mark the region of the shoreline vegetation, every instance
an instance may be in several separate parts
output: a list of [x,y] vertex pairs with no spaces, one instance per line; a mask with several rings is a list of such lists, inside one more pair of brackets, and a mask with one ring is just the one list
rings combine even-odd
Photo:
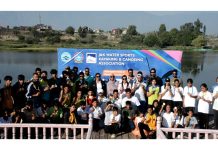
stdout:
[[146,33],[138,33],[136,25],[129,25],[126,29],[125,27],[112,29],[109,31],[104,31],[100,29],[92,29],[86,26],[80,26],[77,30],[73,27],[69,26],[64,30],[55,30],[50,26],[42,24],[38,24],[34,26],[24,26],[4,27],[0,26],[0,51],[37,52],[53,52],[57,51],[57,48],[69,48],[92,49],[131,49],[140,50],[145,49],[154,50],[158,49],[167,50],[199,51],[218,50],[218,36],[206,35],[206,26],[198,19],[193,22],[189,22],[181,25],[179,29],[175,28],[168,30],[167,29],[165,24],[161,24],[158,31],[154,31]]
[[189,46],[172,46],[164,48],[156,47],[146,47],[142,45],[137,45],[119,44],[112,44],[108,43],[104,44],[95,43],[89,44],[71,44],[73,45],[65,44],[51,44],[53,45],[47,44],[36,44],[32,45],[23,43],[16,43],[10,44],[8,43],[3,45],[1,41],[0,44],[0,52],[56,52],[58,48],[69,48],[88,49],[120,49],[122,50],[126,49],[133,50],[131,49],[138,50],[144,50],[142,49],[149,50],[159,50],[157,49],[166,50],[181,50],[186,52],[201,51],[218,51],[218,50],[212,49],[206,49],[197,47]]

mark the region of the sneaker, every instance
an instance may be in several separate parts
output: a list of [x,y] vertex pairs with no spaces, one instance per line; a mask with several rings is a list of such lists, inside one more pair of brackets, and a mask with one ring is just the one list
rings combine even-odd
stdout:
[[112,133],[111,138],[115,138],[116,136],[117,135],[113,134]]
[[181,137],[179,134],[176,138],[176,139],[180,139]]

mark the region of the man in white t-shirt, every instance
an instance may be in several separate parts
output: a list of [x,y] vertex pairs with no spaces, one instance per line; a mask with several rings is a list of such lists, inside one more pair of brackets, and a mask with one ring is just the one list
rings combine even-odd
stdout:
[[92,101],[92,107],[90,107],[90,111],[89,112],[93,114],[93,131],[94,131],[98,132],[100,129],[100,121],[103,113],[101,107],[98,106],[98,101],[95,97]]
[[115,138],[117,133],[118,133],[120,128],[121,116],[118,112],[118,108],[116,107],[113,108],[113,112],[110,116],[109,121],[110,125],[109,126],[109,131],[112,135],[111,134],[111,138]]
[[183,98],[183,106],[185,109],[186,114],[191,108],[193,111],[194,112],[195,111],[196,99],[198,95],[198,92],[196,87],[194,86],[193,85],[193,81],[192,79],[188,79],[187,82],[187,86],[184,87]]
[[204,82],[201,86],[201,92],[199,92],[198,97],[199,102],[198,103],[198,109],[199,125],[200,129],[208,129],[209,119],[209,105],[211,104],[212,100],[212,95],[208,90],[207,86]]
[[90,107],[86,106],[86,102],[85,101],[81,101],[80,106],[77,110],[77,113],[79,117],[79,123],[82,124],[88,124],[88,118],[89,120],[88,116],[89,112],[89,108]]
[[178,107],[180,110],[183,106],[183,89],[180,85],[180,83],[179,79],[175,79],[174,82],[174,90],[175,90],[173,99],[174,103],[174,107]]
[[162,126],[166,128],[172,128],[174,123],[174,119],[175,121],[174,116],[172,111],[171,113],[171,108],[169,104],[167,104],[166,106],[166,110],[164,113],[163,111],[161,115],[162,117]]
[[214,117],[215,129],[218,129],[218,86],[216,86],[213,91],[213,103]]
[[165,103],[170,105],[171,109],[173,106],[173,99],[175,92],[174,87],[170,85],[170,79],[168,78],[165,79],[165,83],[161,88],[160,98],[161,100],[161,104]]
[[128,88],[124,91],[126,92],[126,97],[122,99],[122,107],[123,109],[126,105],[126,101],[130,101],[133,107],[133,109],[138,110],[140,105],[140,103],[137,97],[131,95],[131,90],[132,89]]
[[134,85],[134,89],[135,93],[134,96],[137,97],[140,102],[141,106],[140,104],[140,112],[145,113],[147,108],[145,95],[146,93],[146,83],[143,82],[143,75],[141,71],[140,70],[137,74],[137,79]]

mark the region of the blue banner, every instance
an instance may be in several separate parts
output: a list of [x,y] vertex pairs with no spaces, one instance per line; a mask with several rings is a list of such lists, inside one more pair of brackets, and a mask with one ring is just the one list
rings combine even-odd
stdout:
[[127,70],[131,68],[133,69],[135,75],[138,71],[142,71],[144,75],[149,75],[149,70],[152,68],[156,68],[158,76],[162,77],[168,72],[174,69],[177,69],[179,74],[181,73],[181,67],[182,51],[172,50],[119,50],[97,49],[84,49],[62,48],[58,48],[58,75],[60,76],[65,68],[69,66],[72,68],[76,66],[83,72],[86,67],[90,68],[91,75],[95,75],[95,73],[100,73],[105,80],[112,73],[119,78],[126,73],[127,76]]

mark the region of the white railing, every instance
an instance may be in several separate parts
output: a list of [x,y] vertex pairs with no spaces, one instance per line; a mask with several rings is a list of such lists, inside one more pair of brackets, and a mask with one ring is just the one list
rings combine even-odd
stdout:
[[[77,132],[80,128],[80,136],[78,136],[82,139],[84,139],[84,135],[86,134],[86,139],[90,139],[91,138],[92,128],[93,127],[92,122],[92,116],[90,113],[89,117],[89,121],[87,125],[81,124],[35,124],[25,124],[27,123],[19,124],[0,124],[0,130],[1,138],[6,139],[9,137],[13,139],[17,138],[19,139],[23,139],[23,137],[30,139],[34,138],[35,139],[46,139],[47,136],[50,139],[67,139],[71,138],[76,139],[77,137]],[[84,132],[84,129],[88,129],[87,133]],[[69,137],[70,132],[71,132],[73,137]],[[41,132],[41,133],[38,132],[42,131]],[[28,135],[23,135],[26,134]],[[55,129],[55,133],[54,131]]]
[[218,130],[199,129],[195,129],[179,128],[162,128],[161,125],[161,117],[157,117],[157,131],[156,133],[157,139],[167,139],[167,138],[164,133],[169,134],[167,135],[171,134],[172,138],[175,139],[175,138],[180,139],[192,139],[192,138],[196,139],[200,139],[202,136],[205,139],[217,139],[218,137]]

